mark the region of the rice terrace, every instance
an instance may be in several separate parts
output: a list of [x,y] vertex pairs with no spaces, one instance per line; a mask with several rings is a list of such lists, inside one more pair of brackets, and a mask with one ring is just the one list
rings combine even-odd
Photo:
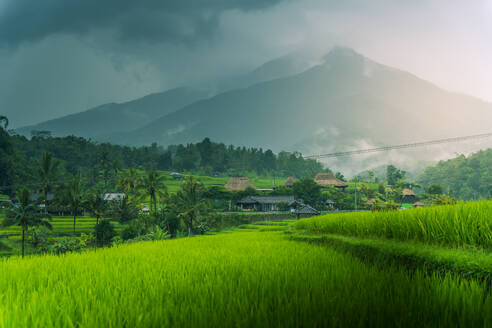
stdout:
[[229,1],[195,0],[52,0],[48,1],[0,0],[0,328],[260,327],[492,327],[492,1],[242,0]]

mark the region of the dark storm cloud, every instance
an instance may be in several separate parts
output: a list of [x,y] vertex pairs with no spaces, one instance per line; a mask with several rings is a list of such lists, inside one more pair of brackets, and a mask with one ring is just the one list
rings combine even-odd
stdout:
[[192,41],[199,38],[210,36],[217,26],[220,14],[228,10],[239,10],[244,11],[257,10],[275,5],[282,0],[150,0],[143,1],[131,0],[50,0],[36,1],[26,0],[7,0],[0,15],[0,44],[14,46],[26,41],[37,41],[54,34],[85,34],[94,29],[107,29],[114,30],[119,38],[126,41],[163,42],[170,42],[175,43]]

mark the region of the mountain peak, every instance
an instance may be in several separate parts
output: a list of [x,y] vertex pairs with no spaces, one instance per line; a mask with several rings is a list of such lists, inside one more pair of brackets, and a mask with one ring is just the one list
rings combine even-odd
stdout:
[[333,63],[339,64],[342,62],[351,62],[355,61],[359,62],[365,59],[365,57],[358,53],[354,50],[348,47],[336,46],[328,53],[323,57],[323,62],[328,63],[335,62]]

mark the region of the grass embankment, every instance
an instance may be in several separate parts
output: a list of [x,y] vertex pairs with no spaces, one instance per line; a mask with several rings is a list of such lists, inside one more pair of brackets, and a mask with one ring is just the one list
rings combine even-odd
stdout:
[[400,211],[347,213],[325,215],[304,220],[297,222],[295,226],[297,230],[303,230],[314,233],[325,233],[361,237],[369,237],[393,239],[404,241],[412,240],[429,244],[443,245],[453,247],[477,247],[487,249],[492,248],[492,201],[483,201],[479,202],[460,203],[456,205],[440,206],[422,209],[416,209]]
[[480,250],[444,248],[433,245],[428,245],[415,242],[401,242],[390,240],[361,238],[327,234],[322,235],[302,234],[294,234],[291,238],[297,241],[302,241],[326,246],[351,255],[358,258],[367,263],[373,263],[382,266],[398,265],[412,271],[418,269],[442,276],[451,273],[464,279],[475,279],[485,282],[488,287],[492,284],[492,257],[488,252]]
[[490,252],[492,236],[492,202],[485,201],[438,207],[389,212],[356,213],[336,214],[310,218],[296,222],[294,226],[296,233],[292,235],[293,239],[323,244],[355,256],[366,261],[392,265],[401,265],[410,269],[421,268],[429,272],[440,273],[454,273],[464,278],[476,278],[492,284],[492,256]]
[[327,326],[340,327],[363,326],[481,326],[492,321],[492,299],[484,294],[483,286],[476,282],[464,282],[448,276],[443,279],[429,277],[418,271],[410,275],[404,270],[392,268],[382,271],[345,255],[313,245],[289,241],[279,232],[243,232],[157,242],[146,242],[90,252],[60,256],[39,256],[25,259],[15,258],[0,261],[0,326],[33,327],[68,326],[94,327],[221,326],[249,327],[254,326]]

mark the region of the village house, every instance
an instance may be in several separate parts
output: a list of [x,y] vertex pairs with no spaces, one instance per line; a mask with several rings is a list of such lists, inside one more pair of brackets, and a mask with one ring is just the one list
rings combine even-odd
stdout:
[[348,187],[348,184],[338,179],[331,173],[318,173],[315,177],[314,181],[323,187],[334,187],[343,191]]
[[103,197],[104,200],[107,201],[120,201],[126,198],[126,194],[122,193],[105,193]]
[[295,200],[293,196],[249,196],[242,199],[235,204],[243,210],[251,210],[265,212],[283,210],[278,206],[284,204],[291,207]]
[[406,188],[404,188],[401,193],[400,200],[401,203],[407,203],[414,204],[418,200],[416,195],[413,191],[413,190]]
[[171,172],[170,175],[174,180],[181,180],[183,179],[183,175],[177,172]]
[[296,219],[300,219],[302,217],[309,217],[320,214],[320,212],[309,205],[305,204],[303,204],[297,208],[294,212],[296,216]]

